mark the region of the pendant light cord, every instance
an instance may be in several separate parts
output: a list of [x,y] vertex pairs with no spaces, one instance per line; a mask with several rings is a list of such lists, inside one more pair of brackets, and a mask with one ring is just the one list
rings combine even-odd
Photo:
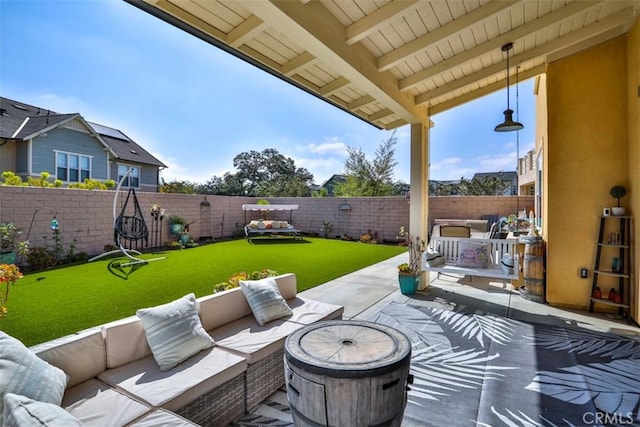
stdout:
[[[519,179],[520,169],[519,146],[519,130],[516,130],[516,148],[517,152],[516,155],[517,159],[516,172],[516,190],[517,202],[516,200],[517,208],[517,212],[519,212]],[[516,122],[519,122],[519,65],[516,68]]]
[[509,69],[510,71],[509,64],[509,56],[510,48],[506,50],[507,56],[507,67],[506,71],[507,97],[507,109],[510,109],[510,104],[509,85],[509,73],[510,75]]

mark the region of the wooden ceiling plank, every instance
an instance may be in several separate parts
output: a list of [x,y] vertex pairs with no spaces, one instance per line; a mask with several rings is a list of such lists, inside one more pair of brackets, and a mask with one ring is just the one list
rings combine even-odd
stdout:
[[198,17],[171,3],[163,0],[158,3],[158,7],[164,10],[175,17],[201,31],[205,32],[219,40],[224,41],[226,34]]
[[[620,11],[600,21],[551,41],[545,44],[511,57],[511,64],[515,65],[529,61],[539,57],[546,57],[554,52],[562,50],[582,42],[620,26],[625,23],[633,9],[629,8]],[[429,92],[416,96],[415,99],[416,105],[427,103],[432,99],[442,95],[453,90],[461,88],[500,72],[506,64],[498,63],[493,65],[439,87]]]
[[266,27],[264,22],[254,15],[252,15],[228,33],[225,39],[226,43],[233,47],[237,48],[263,31]]
[[282,66],[282,73],[288,76],[292,75],[296,73],[301,69],[310,65],[317,62],[319,60],[308,52],[304,52]]
[[486,19],[517,3],[520,0],[513,0],[503,1],[495,0],[485,6],[483,6],[444,25],[380,57],[377,62],[379,71],[386,71],[407,58],[427,49],[431,46],[464,30],[469,26]]
[[397,85],[397,79],[389,72],[379,73],[375,65],[375,58],[359,43],[350,46],[346,44],[344,27],[320,2],[312,2],[304,6],[297,1],[279,0],[261,1],[237,0],[242,6],[275,28],[286,38],[303,46],[323,63],[350,80],[353,85],[362,91],[370,94],[390,108],[400,117],[412,123],[419,123],[427,119],[424,109],[415,108],[413,96],[399,91]]
[[390,20],[394,19],[399,16],[401,16],[409,10],[414,10],[419,4],[419,0],[408,0],[404,1],[393,1],[387,4],[361,19],[346,27],[346,42],[350,45],[355,43],[365,38],[374,32],[385,26],[389,25]]
[[513,30],[446,60],[438,63],[413,75],[400,80],[399,84],[400,90],[406,91],[421,81],[431,78],[449,69],[463,64],[476,58],[487,54],[499,48],[504,44],[508,42],[514,42],[532,33],[558,23],[599,3],[597,0],[591,1],[579,1],[573,2],[568,5]]
[[244,44],[237,49],[247,55],[251,57],[268,66],[273,69],[278,70],[280,69],[280,64],[248,45]]

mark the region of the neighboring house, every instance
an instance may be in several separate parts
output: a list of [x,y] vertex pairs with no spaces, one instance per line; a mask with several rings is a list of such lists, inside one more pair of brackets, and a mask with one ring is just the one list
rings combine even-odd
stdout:
[[510,185],[504,190],[503,195],[518,195],[518,175],[516,171],[502,171],[500,172],[492,172],[478,173],[474,174],[473,178],[483,178],[494,177],[502,180]]
[[331,197],[335,196],[334,190],[337,185],[346,182],[346,176],[339,174],[334,174],[326,181],[320,186],[320,189],[325,189],[327,192],[327,196]]
[[133,187],[142,191],[158,191],[159,171],[166,166],[119,130],[87,121],[79,113],[59,114],[43,108],[0,97],[0,171],[11,171],[25,179],[29,176],[39,176],[41,172],[49,172],[51,176],[62,181],[65,186],[74,183],[83,182],[86,178],[103,181],[111,179],[118,183],[130,168],[133,171],[122,184],[126,187]]

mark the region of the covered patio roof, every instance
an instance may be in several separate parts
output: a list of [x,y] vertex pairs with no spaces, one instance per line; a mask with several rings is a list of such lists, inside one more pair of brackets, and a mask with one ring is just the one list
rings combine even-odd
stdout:
[[599,1],[535,0],[397,0],[125,0],[133,5],[206,41],[322,99],[379,128],[390,130],[411,123],[428,123],[428,117],[505,87],[506,81],[504,44],[512,41],[511,72],[513,76],[518,65],[521,80],[543,73],[546,64],[624,34],[635,21],[640,5],[638,0]]

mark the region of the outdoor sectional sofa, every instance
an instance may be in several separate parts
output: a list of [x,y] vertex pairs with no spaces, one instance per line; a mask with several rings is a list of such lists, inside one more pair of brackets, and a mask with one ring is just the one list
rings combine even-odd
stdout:
[[204,349],[168,370],[162,371],[152,353],[142,321],[136,316],[109,323],[83,332],[37,345],[28,349],[41,359],[63,370],[68,379],[60,407],[88,426],[169,426],[192,425],[219,426],[231,423],[257,407],[259,403],[284,384],[283,350],[286,337],[292,332],[317,321],[342,318],[343,307],[319,302],[297,296],[295,274],[285,274],[274,278],[280,293],[285,300],[292,314],[260,326],[241,288],[236,288],[196,299],[198,317],[203,329],[215,342],[214,346]]

